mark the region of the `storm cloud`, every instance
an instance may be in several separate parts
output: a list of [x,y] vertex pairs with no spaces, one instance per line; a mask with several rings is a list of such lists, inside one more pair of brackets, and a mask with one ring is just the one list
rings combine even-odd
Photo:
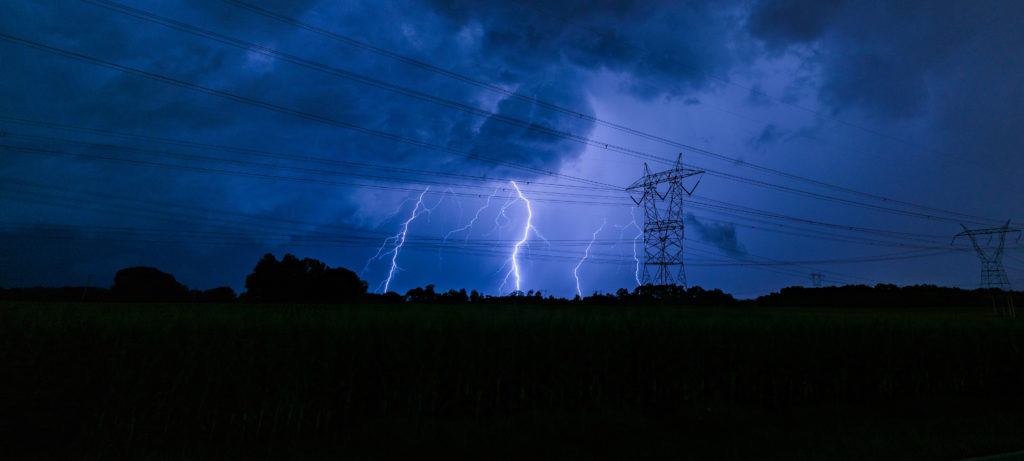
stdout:
[[685,217],[685,224],[690,234],[696,233],[697,238],[712,245],[728,255],[733,256],[742,256],[746,254],[746,250],[739,241],[735,225],[727,223],[713,223],[703,222],[691,213],[687,213]]
[[[478,209],[487,229],[467,231],[463,238],[497,241],[489,251],[441,256],[439,251],[409,253],[399,270],[401,288],[428,283],[494,292],[507,269],[506,245],[528,210],[508,189],[512,179],[531,188],[537,227],[552,241],[586,239],[603,219],[623,230],[630,221],[628,196],[617,189],[635,181],[644,161],[675,158],[681,147],[656,143],[659,136],[725,155],[716,161],[687,150],[684,161],[753,177],[736,185],[709,173],[697,193],[779,215],[943,234],[933,223],[903,223],[772,189],[756,189],[756,181],[781,181],[783,187],[806,187],[750,168],[738,158],[828,183],[941,207],[1001,216],[1017,212],[1007,198],[1024,192],[1010,177],[1020,168],[1024,90],[1016,80],[1024,64],[1024,36],[1015,22],[1024,8],[1012,2],[981,8],[964,2],[734,1],[719,2],[424,0],[334,2],[253,0],[254,6],[301,21],[317,30],[277,21],[227,1],[133,2],[132,7],[219,35],[220,40],[186,33],[104,1],[56,2],[15,1],[0,19],[0,54],[0,143],[9,147],[0,160],[0,193],[4,260],[31,262],[25,271],[2,267],[0,285],[81,284],[83,276],[103,285],[121,265],[159,266],[193,287],[240,286],[249,264],[267,252],[292,253],[357,270],[409,214],[419,192],[430,184],[425,203],[434,210],[414,225],[414,234],[433,239],[466,225]],[[705,208],[686,216],[688,234],[732,256],[766,255],[779,259],[836,249],[746,229],[740,242],[734,217]],[[526,263],[536,287],[569,293],[571,272],[562,263],[579,255],[534,245],[529,254],[546,256]],[[583,271],[596,277],[587,286],[632,284],[633,242],[626,237],[593,259],[615,269]],[[777,276],[704,274],[706,284],[735,283]],[[639,155],[625,156],[578,141],[589,137],[628,147]],[[560,182],[560,173],[611,186],[599,192]],[[148,77],[88,62],[90,58],[151,73]],[[267,47],[261,51],[224,44],[235,39]],[[130,242],[109,238],[112,229],[131,235]],[[51,47],[82,55],[75,59],[40,48]],[[275,52],[297,57],[305,66],[274,56]],[[616,125],[655,135],[640,138]],[[932,265],[896,274],[925,274]],[[375,287],[381,268],[369,269]],[[854,256],[873,248],[849,247]],[[951,191],[954,182],[972,193]]]

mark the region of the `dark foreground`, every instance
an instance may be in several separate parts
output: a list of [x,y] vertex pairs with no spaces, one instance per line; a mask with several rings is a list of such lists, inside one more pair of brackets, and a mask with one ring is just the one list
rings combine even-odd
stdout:
[[528,306],[285,306],[133,304],[44,304],[0,302],[0,382],[5,459],[68,456],[74,458],[219,459],[225,456],[262,459],[369,458],[436,455],[487,458],[651,459],[662,458],[952,459],[1021,450],[1024,441],[1024,322],[997,318],[985,309],[848,310],[757,308],[540,308]]

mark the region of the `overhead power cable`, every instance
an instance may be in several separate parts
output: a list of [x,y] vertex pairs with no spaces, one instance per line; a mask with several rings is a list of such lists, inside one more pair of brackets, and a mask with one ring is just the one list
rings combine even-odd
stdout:
[[[273,156],[268,157],[314,162],[340,167],[340,169],[313,168],[302,166],[263,163],[232,158],[216,157],[128,146],[95,143],[59,137],[34,135],[0,131],[0,134],[10,138],[21,138],[45,141],[49,144],[56,143],[72,144],[96,149],[134,152],[149,156],[167,157],[191,161],[222,163],[240,166],[290,171],[315,175],[341,176],[383,181],[400,181],[408,183],[474,188],[492,190],[494,185],[487,185],[458,183],[447,180],[433,180],[400,176],[382,176],[356,172],[352,169],[367,169],[411,175],[450,178],[466,181],[497,183],[508,181],[506,179],[485,176],[395,167],[356,162],[336,161],[315,157],[292,156],[285,157]],[[97,156],[79,153],[62,152],[66,155],[134,163],[140,162],[135,158],[124,159],[119,157]],[[624,197],[552,191],[546,191],[545,194],[591,197],[612,200]],[[521,181],[523,185],[538,187],[566,188],[577,189],[577,187],[561,184],[532,181]],[[606,191],[610,189],[585,186],[581,189]],[[152,166],[182,167],[177,164],[152,164]],[[233,170],[211,170],[212,172],[241,173]],[[187,169],[197,169],[196,164],[190,164],[183,166]],[[48,153],[57,154],[57,151],[44,149]],[[346,182],[338,185],[354,185]],[[444,193],[443,189],[436,193]]]
[[[944,246],[946,236],[935,236],[924,234],[891,231],[828,223],[783,215],[706,198],[695,198],[689,202],[692,208],[706,209],[725,216],[758,221],[753,216],[778,220],[787,220],[803,225],[811,225],[845,231],[874,234],[884,237],[921,242],[933,247],[937,245]],[[267,179],[322,183],[334,185],[377,188],[417,192],[412,188],[346,182],[243,171],[201,167],[192,162],[186,165],[144,161],[134,158],[125,159],[120,157],[58,151],[19,146],[9,146],[18,151],[51,155],[64,155],[93,160],[114,161],[143,166],[186,169],[199,172],[248,176]],[[131,151],[194,161],[224,162],[251,167],[295,170],[311,174],[354,176],[384,181],[423,182],[434,184],[438,183],[401,177],[374,176],[355,174],[347,171],[328,170],[264,164],[252,162],[201,156],[123,146],[115,146],[51,137],[26,135],[27,138],[44,140],[51,144],[55,142],[65,142],[107,150],[112,149]],[[562,203],[603,203],[610,204],[619,202],[606,202],[619,198],[601,195],[545,191],[539,201],[550,201],[550,196],[572,197],[576,200],[561,200]],[[843,236],[835,241],[908,247],[909,244],[859,238],[855,241]],[[468,194],[445,190],[434,190],[438,194],[479,197],[483,194]],[[445,183],[450,186],[490,189],[482,186]],[[479,176],[462,175],[484,181],[490,178]],[[810,237],[836,239],[836,237],[814,235]],[[8,137],[18,137],[23,135],[8,133]],[[777,226],[792,227],[779,223],[769,223]],[[807,235],[789,233],[793,235],[807,236]],[[502,190],[501,185],[495,190]],[[942,244],[935,239],[942,239]],[[506,187],[506,192],[512,191]]]
[[[118,162],[141,166],[181,169],[198,172],[233,175],[275,180],[282,180],[320,184],[401,191],[413,193],[418,192],[415,188],[350,182],[304,177],[300,177],[197,166],[193,163],[185,164],[167,163],[119,157],[0,144],[4,148],[18,152],[48,155],[58,155],[95,160]],[[690,207],[704,209],[728,216],[750,219],[736,214],[744,214],[779,220],[787,220],[801,224],[829,228],[841,231],[851,231],[925,243],[933,247],[939,245],[934,236],[834,224],[777,214],[714,200],[700,198],[689,201]],[[624,201],[616,202],[614,197],[590,194],[547,191],[535,200],[544,202],[579,204],[629,205]],[[219,162],[223,159],[119,146],[113,146],[47,137],[40,137],[50,141],[73,142],[77,144],[106,149],[114,148],[123,150],[154,153],[189,160],[201,160]],[[247,166],[297,170],[307,173],[353,175],[343,172],[268,165],[242,161],[231,162]],[[862,239],[855,241],[843,238],[846,242],[910,247],[910,245],[887,241]],[[449,190],[435,190],[435,194],[479,198],[484,194],[460,192]],[[384,181],[397,180],[409,182],[410,178],[396,178],[353,174],[354,176]],[[444,183],[449,186],[475,188],[491,190],[490,186]],[[508,187],[498,186],[496,190],[512,191]],[[566,198],[553,200],[552,195]],[[928,240],[921,237],[933,238]],[[431,184],[438,183],[426,181]]]
[[[363,188],[412,192],[420,193],[422,190],[409,187],[404,187],[376,184],[359,183],[307,177],[301,177],[245,171],[232,170],[162,162],[62,151],[6,144],[0,143],[0,148],[10,151],[46,155],[82,158],[144,166],[185,170],[206,173],[221,174],[264,179],[293,181],[325,185],[358,187]],[[539,197],[531,200],[552,203],[578,204],[582,203],[617,206],[624,206],[628,205],[625,199],[619,202],[591,200],[554,199]],[[428,191],[429,194],[440,195],[449,194],[461,197],[481,197],[487,194],[458,192],[444,190]],[[489,186],[463,185],[461,186],[490,190]],[[610,197],[602,197],[606,200],[615,200]],[[510,190],[503,186],[499,190]],[[567,194],[579,196],[584,194]]]
[[[556,176],[553,172],[467,152],[374,129],[315,114],[228,92],[211,88],[182,80],[118,64],[112,62],[13,36],[0,32],[0,40],[103,67],[135,75],[152,80],[261,108],[362,133],[427,149],[532,172],[541,176]],[[560,174],[559,177],[595,186],[616,187],[612,185],[586,179]]]
[[[0,122],[8,122],[35,127],[50,128],[118,138],[139,140],[161,144],[235,154],[315,163],[345,168],[361,168],[411,174],[448,177],[479,181],[501,181],[515,178],[494,177],[428,170],[352,161],[297,154],[198,142],[186,140],[83,127],[72,125],[13,117],[0,114]],[[517,180],[520,184],[558,188],[566,188],[602,191],[621,191],[621,188],[614,186],[588,186],[584,185],[551,183],[529,180]],[[72,143],[84,143],[66,138],[46,137],[0,131],[10,136],[18,136]],[[137,149],[122,146],[104,145],[106,147],[121,149]],[[562,177],[559,173],[549,172],[552,177]],[[144,151],[148,149],[138,149]]]
[[[941,252],[920,252],[888,254],[865,257],[839,258],[798,261],[702,260],[689,263],[695,266],[708,267],[763,266],[799,266],[811,264],[842,264],[882,262],[930,257],[949,254],[949,251]],[[408,241],[403,248],[429,250],[445,249],[450,253],[508,258],[508,252],[494,250],[493,244],[470,246],[463,245],[456,240],[448,242]],[[116,235],[104,234],[103,238],[123,240],[134,235],[141,237],[132,241],[152,243],[209,243],[222,244],[238,241],[238,236],[231,234],[182,232],[189,235],[187,240],[160,238],[154,238],[153,233],[122,234]],[[313,238],[301,239],[296,242],[288,241],[287,245],[300,246],[304,244],[319,246],[374,248],[379,246],[379,240],[370,240],[363,237],[342,235],[329,238]],[[549,250],[545,252],[534,252],[528,257],[533,260],[574,261],[578,259],[578,251]],[[616,255],[597,253],[593,253],[594,259],[588,258],[587,262],[602,262],[612,264],[626,264],[634,261]],[[34,237],[65,239],[96,239],[97,237],[84,235],[50,234],[42,232]],[[203,239],[203,235],[215,238],[212,240]],[[75,228],[64,226],[65,230]],[[244,241],[240,244],[252,244]]]

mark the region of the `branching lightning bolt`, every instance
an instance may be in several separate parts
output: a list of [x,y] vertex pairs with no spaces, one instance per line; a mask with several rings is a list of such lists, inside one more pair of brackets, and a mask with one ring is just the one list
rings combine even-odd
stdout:
[[[423,204],[423,198],[429,189],[428,185],[419,196],[411,214],[409,218],[403,223],[401,231],[393,237],[389,237],[378,251],[377,255],[371,261],[382,253],[384,247],[390,242],[395,242],[395,246],[391,251],[392,256],[391,265],[388,275],[383,284],[384,288],[383,292],[387,293],[391,281],[397,268],[397,260],[399,252],[405,242],[409,225],[420,213],[420,208]],[[428,212],[426,208],[423,211]]]
[[[442,243],[446,243],[447,239],[453,234],[464,231],[469,230],[473,227],[479,218],[480,214],[487,208],[489,207],[492,199],[496,196],[500,189],[501,188],[496,188],[494,192],[487,198],[485,204],[478,209],[473,217],[468,224],[459,228],[450,231],[445,235]],[[469,235],[467,232],[466,238],[468,241]]]
[[[453,200],[455,201],[459,208],[461,213],[462,206],[455,193],[451,188],[446,188],[437,202],[433,206],[428,208],[424,205],[423,209],[423,213],[427,213],[429,215],[443,202],[446,195],[451,195]],[[422,197],[419,201],[422,202]],[[426,188],[429,189],[429,186]],[[429,222],[429,216],[428,217]]]
[[[498,214],[495,217],[495,227],[493,232],[497,231],[499,239],[501,236],[501,231],[505,225],[509,224],[511,220],[506,213],[506,211],[511,205],[518,200],[510,196],[506,200],[499,210]],[[504,218],[504,223],[501,222],[501,218]]]
[[[375,261],[381,259],[385,253],[386,248],[397,240],[397,235],[385,239],[375,255],[369,258],[359,274],[362,278],[369,269],[370,265]],[[412,200],[410,199],[405,199],[397,206],[395,210],[386,216],[381,221],[382,223],[389,220],[400,213],[406,204]]]
[[592,239],[587,246],[583,257],[574,268],[573,273],[576,282],[576,286],[577,294],[582,297],[582,295],[578,273],[578,271],[589,255],[589,252],[597,236],[605,226],[607,223],[607,219],[605,218],[602,223],[600,227],[592,233]]
[[533,215],[530,201],[524,196],[515,181],[509,181],[517,192],[519,199],[523,201],[526,205],[527,213],[527,219],[523,231],[522,238],[515,244],[511,258],[512,269],[505,277],[506,282],[510,274],[514,274],[515,278],[516,292],[521,292],[521,276],[518,261],[518,255],[521,246],[526,243],[531,230],[535,230],[532,224],[532,219]]

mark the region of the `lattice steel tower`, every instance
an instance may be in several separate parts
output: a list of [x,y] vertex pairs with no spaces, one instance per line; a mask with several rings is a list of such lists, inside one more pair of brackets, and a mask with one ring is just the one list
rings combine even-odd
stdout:
[[642,284],[666,285],[675,284],[686,288],[686,279],[684,265],[684,225],[683,198],[692,194],[699,183],[700,177],[690,190],[684,188],[683,179],[704,173],[704,171],[682,167],[680,153],[674,168],[663,172],[651,173],[647,164],[644,164],[644,176],[626,189],[635,203],[644,209],[643,239],[644,243],[644,258]]
[[[1005,244],[1006,233],[1017,233],[1017,241],[1021,239],[1021,230],[1009,228],[1010,219],[1003,226],[996,228],[971,230],[962,225],[964,232],[954,235],[951,245],[955,242],[956,238],[962,236],[967,236],[982,263],[980,288],[998,288],[1008,292],[1010,288],[1009,281],[1002,263],[1002,257]],[[981,235],[989,235],[989,241],[986,247],[990,246],[992,237],[998,234],[998,243],[991,253],[987,252],[978,242],[976,237]]]

